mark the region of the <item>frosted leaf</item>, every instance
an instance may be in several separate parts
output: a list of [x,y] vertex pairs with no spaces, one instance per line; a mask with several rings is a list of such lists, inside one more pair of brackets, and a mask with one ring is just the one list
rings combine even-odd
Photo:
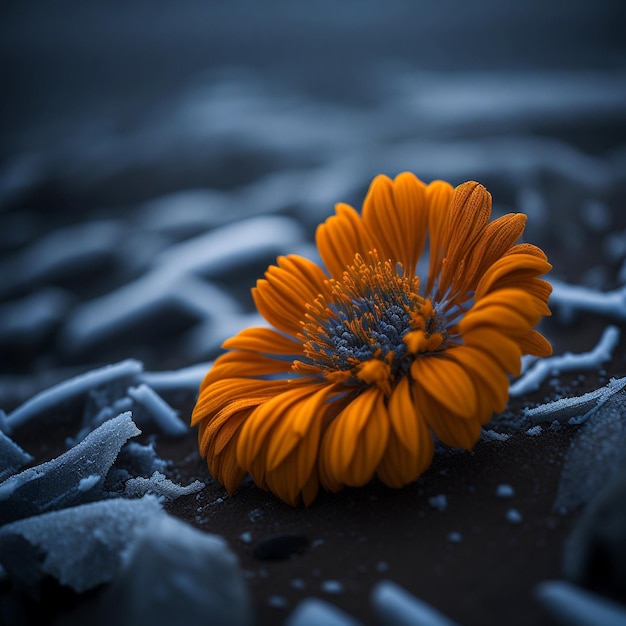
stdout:
[[35,585],[45,573],[51,575],[62,584],[70,587],[78,592],[86,591],[112,579],[122,563],[122,555],[137,532],[138,527],[146,525],[151,518],[161,514],[160,504],[152,495],[137,500],[117,499],[95,502],[35,516],[7,524],[0,529],[0,561],[11,577],[27,585]]
[[7,478],[16,472],[22,467],[32,461],[34,457],[22,450],[22,448],[0,430],[0,483]]
[[562,512],[570,511],[592,499],[609,480],[622,468],[626,466],[626,390],[623,386],[620,391],[612,394],[603,404],[590,412],[584,424],[572,440],[564,461],[555,504],[555,510]]
[[576,626],[626,626],[626,607],[622,604],[615,602],[577,586],[563,581],[547,581],[540,584],[535,591],[536,597],[547,610],[561,623]]
[[331,604],[315,598],[308,598],[302,601],[290,615],[286,621],[285,626],[319,626],[323,624],[325,626],[357,626],[361,623]]
[[442,626],[455,626],[456,623],[446,617],[436,609],[425,602],[417,598],[391,581],[382,581],[375,586],[373,590],[371,600],[380,622],[384,626]]
[[135,376],[142,371],[143,365],[138,361],[129,359],[119,363],[94,370],[62,382],[39,393],[7,415],[7,425],[12,429],[20,426],[36,416],[40,416],[51,409],[79,396],[83,395],[91,390],[116,380]]
[[205,484],[197,480],[185,487],[175,483],[166,478],[167,477],[156,470],[150,478],[138,477],[129,479],[126,483],[125,494],[129,497],[143,496],[147,493],[152,493],[163,497],[168,500],[173,500],[179,497],[189,495],[198,492],[204,488]]
[[94,488],[87,490],[81,489],[81,481],[95,475],[104,477],[115,460],[121,448],[128,439],[140,434],[129,413],[125,413],[107,422],[89,435],[80,443],[59,457],[15,475],[0,484],[0,523],[5,523],[10,521],[83,502],[94,498]]
[[247,626],[253,623],[252,607],[236,558],[222,538],[202,532],[172,516],[163,513],[145,516],[150,521],[140,529],[125,558],[124,566],[111,587],[102,598],[102,606],[111,616],[110,622],[120,626],[134,626],[138,624],[149,624],[153,626],[170,626],[175,623],[190,626],[205,626],[209,623],[227,626]]

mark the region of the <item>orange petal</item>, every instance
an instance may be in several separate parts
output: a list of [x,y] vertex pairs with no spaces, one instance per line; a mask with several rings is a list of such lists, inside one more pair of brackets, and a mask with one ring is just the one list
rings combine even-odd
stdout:
[[376,241],[376,248],[382,261],[390,260],[400,262],[408,275],[413,275],[424,248],[428,223],[428,206],[426,200],[426,185],[411,173],[405,172],[397,176],[393,182],[386,176],[377,176],[371,185],[363,206],[363,222]]
[[542,334],[535,330],[531,330],[527,335],[517,340],[523,354],[528,354],[540,357],[546,357],[552,355],[552,346]]
[[542,316],[550,312],[546,305],[532,296],[519,289],[499,289],[488,294],[478,301],[465,315],[458,325],[459,330],[462,334],[480,325],[486,325],[499,330],[509,336],[520,336],[524,335],[539,322]]
[[299,450],[303,466],[298,468],[301,476],[309,475],[318,452],[320,435],[323,424],[325,411],[324,406],[333,390],[333,385],[323,384],[312,386],[309,390],[305,388],[285,413],[274,429],[268,445],[268,471],[272,471],[284,462],[286,458]]
[[504,215],[486,225],[480,237],[476,242],[466,262],[462,284],[458,286],[458,290],[473,291],[482,276],[493,263],[505,254],[521,236],[524,230],[527,217],[522,213]]
[[434,181],[427,187],[426,194],[428,206],[428,219],[429,241],[430,248],[428,278],[425,294],[431,294],[435,283],[441,272],[442,262],[447,246],[450,221],[450,204],[455,191],[449,183],[442,181]]
[[200,420],[208,418],[234,402],[242,401],[260,404],[271,398],[284,390],[289,383],[285,381],[272,381],[243,378],[228,378],[221,380],[217,380],[206,386],[201,390],[198,400],[192,414],[191,425],[197,424]]
[[375,248],[372,238],[365,227],[359,214],[350,206],[339,202],[336,206],[336,215],[329,218],[316,229],[316,244],[322,259],[331,276],[337,280],[341,279],[346,268],[353,263],[355,255],[359,253],[366,259],[368,253]]
[[423,407],[424,416],[429,426],[439,441],[449,446],[471,450],[480,436],[481,426],[480,420],[475,417],[461,418],[448,411],[439,403],[433,401],[421,385],[416,384],[414,388],[418,404]]
[[484,398],[488,399],[491,407],[490,412],[502,412],[508,402],[509,380],[505,372],[497,361],[496,361],[486,352],[477,347],[462,345],[449,350],[449,358],[455,361],[473,378],[479,399]]
[[272,329],[259,327],[260,328],[248,328],[241,331],[233,337],[225,341],[222,346],[224,349],[233,350],[251,351],[270,355],[274,354],[298,356],[302,354],[301,343],[293,340],[278,332]]
[[426,356],[415,359],[411,366],[411,376],[415,382],[416,386],[425,391],[433,402],[440,404],[445,410],[461,417],[470,418],[475,414],[477,404],[476,391],[472,381],[464,370],[455,362],[445,357],[433,356]]
[[[376,388],[368,388],[359,395],[336,416],[327,429],[322,440],[320,462],[324,469],[319,472],[326,487],[335,490],[337,485],[361,486],[369,481],[373,476],[385,450],[389,429],[389,421],[382,392]],[[329,485],[326,481],[327,476],[331,480]]]
[[521,367],[521,349],[517,341],[507,337],[497,330],[486,326],[479,326],[468,331],[463,334],[463,343],[467,346],[474,347],[486,353],[494,360],[498,363],[502,370],[514,376],[519,376]]
[[292,255],[287,257],[279,257],[276,265],[270,266],[265,274],[265,279],[257,280],[257,286],[252,291],[253,299],[258,310],[269,323],[289,335],[294,336],[300,331],[300,323],[304,318],[307,304],[312,304],[319,295],[327,292],[326,274],[315,263],[297,255]]
[[226,353],[218,358],[203,380],[200,389],[202,391],[208,386],[215,382],[231,378],[259,377],[273,374],[289,372],[291,369],[291,362],[287,360],[278,359],[260,354],[238,351]]
[[448,236],[449,244],[444,258],[438,291],[440,295],[445,294],[451,285],[456,274],[462,266],[465,258],[471,251],[475,243],[482,235],[491,213],[491,194],[481,185],[473,181],[469,181],[460,185],[455,189],[450,208],[450,218]]
[[237,462],[236,455],[236,448],[238,435],[245,420],[251,411],[246,409],[224,417],[223,419],[210,421],[206,420],[201,423],[198,432],[198,441],[200,454],[206,459],[209,470],[214,477],[227,488],[228,492],[232,494],[244,478],[246,473]]
[[434,444],[425,420],[419,412],[411,393],[409,380],[406,376],[400,382],[396,388],[389,402],[389,416],[391,425],[386,450],[376,472],[383,482],[389,486],[398,488],[416,480],[430,465],[434,450]]
[[484,274],[478,284],[475,294],[475,299],[480,300],[488,293],[504,286],[514,286],[517,281],[522,281],[545,274],[553,267],[544,259],[536,255],[519,253],[521,254],[507,254],[496,261]]
[[[298,402],[311,395],[317,388],[309,384],[290,384],[287,388],[257,407],[247,419],[239,439],[237,454],[240,465],[249,471],[253,478],[257,479],[252,469],[254,461],[263,452],[265,458],[277,424],[283,420],[288,419],[291,411]],[[266,470],[265,463],[262,469],[263,475]]]

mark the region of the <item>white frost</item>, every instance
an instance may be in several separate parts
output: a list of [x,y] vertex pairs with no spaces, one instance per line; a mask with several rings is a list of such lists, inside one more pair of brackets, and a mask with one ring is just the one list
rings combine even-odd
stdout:
[[87,492],[100,482],[101,478],[102,477],[96,474],[92,474],[80,479],[77,487],[78,491]]
[[129,497],[135,497],[142,496],[149,492],[163,497],[169,500],[173,500],[179,497],[196,493],[204,488],[205,484],[197,480],[184,487],[173,482],[164,475],[157,471],[155,471],[150,478],[140,477],[131,478],[126,482],[125,489],[125,495]]

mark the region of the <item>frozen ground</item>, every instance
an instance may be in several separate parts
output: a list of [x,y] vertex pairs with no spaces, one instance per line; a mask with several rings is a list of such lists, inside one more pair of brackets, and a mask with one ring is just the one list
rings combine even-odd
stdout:
[[[290,623],[397,623],[468,624],[506,623],[553,623],[531,600],[538,581],[564,576],[601,594],[592,596],[557,580],[536,590],[544,605],[570,623],[594,624],[594,614],[625,616],[623,606],[610,604],[623,588],[624,535],[598,524],[600,518],[623,520],[623,503],[626,277],[626,67],[617,2],[571,2],[566,15],[546,3],[530,2],[511,9],[483,0],[453,12],[451,3],[347,3],[339,10],[325,2],[308,9],[276,1],[271,12],[241,1],[244,16],[222,5],[189,2],[187,18],[165,6],[145,22],[137,4],[112,7],[65,2],[68,20],[27,3],[7,3],[0,25],[3,79],[8,92],[0,122],[0,564],[1,609],[18,624],[32,617],[22,605],[36,598],[51,620],[72,613],[77,621],[114,597],[127,624],[146,607],[135,601],[151,587],[150,565],[170,573],[162,596],[189,607],[189,621],[220,610],[234,623]],[[248,290],[278,254],[296,252],[314,258],[313,230],[339,200],[359,205],[373,175],[411,170],[424,179],[480,180],[493,192],[495,214],[521,210],[529,215],[527,239],[544,247],[554,267],[553,318],[542,328],[554,345],[554,358],[526,363],[523,378],[512,383],[510,407],[490,425],[476,451],[477,470],[467,470],[467,458],[440,449],[436,466],[416,487],[390,496],[376,487],[327,499],[310,511],[291,513],[247,486],[230,501],[199,464],[187,422],[197,387],[226,336],[259,322]],[[447,584],[461,584],[451,568],[470,572],[480,550],[533,554],[546,539],[553,569],[519,573],[509,610],[491,590],[460,594],[457,602],[442,602]],[[424,567],[390,538],[398,511],[415,546],[437,562],[429,581],[410,570]],[[275,567],[250,556],[251,545],[273,533],[289,558]],[[593,558],[608,545],[616,557],[600,566],[615,575],[599,584]],[[202,578],[223,581],[225,602],[195,584]],[[55,604],[50,578],[77,592]],[[563,571],[555,564],[577,519]],[[577,601],[586,622],[575,622],[563,607]],[[206,563],[189,562],[193,543],[202,544]],[[150,529],[140,522],[146,508],[158,518]],[[482,593],[494,604],[492,612],[476,604]],[[501,465],[509,474],[492,477],[489,464]],[[290,552],[290,545],[306,546],[304,558]],[[190,525],[225,538],[196,535]],[[487,545],[476,529],[490,528]],[[611,477],[601,499],[592,496]],[[444,520],[441,543],[433,531]],[[145,581],[128,591],[133,576]]]

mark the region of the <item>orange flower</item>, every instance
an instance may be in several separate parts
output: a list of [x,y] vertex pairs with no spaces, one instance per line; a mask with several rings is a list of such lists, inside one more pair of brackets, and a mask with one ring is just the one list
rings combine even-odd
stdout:
[[[551,269],[544,253],[532,244],[515,244],[524,230],[526,215],[509,214],[490,222],[491,196],[482,185],[469,181],[454,189],[442,180],[426,185],[408,172],[392,180],[382,175],[373,180],[360,215],[347,204],[337,204],[336,214],[317,228],[316,242],[328,274],[316,264],[299,256],[279,257],[252,292],[259,311],[274,328],[248,328],[223,344],[230,351],[218,358],[203,382],[191,422],[199,425],[199,447],[213,476],[232,493],[247,474],[288,503],[312,503],[320,485],[331,491],[367,483],[375,474],[388,486],[400,487],[417,479],[432,461],[433,437],[450,446],[471,449],[479,437],[481,426],[508,403],[509,375],[519,375],[521,355],[548,356],[552,347],[534,328],[548,311],[550,285],[538,277]],[[427,269],[417,266],[423,255],[428,257]]]

